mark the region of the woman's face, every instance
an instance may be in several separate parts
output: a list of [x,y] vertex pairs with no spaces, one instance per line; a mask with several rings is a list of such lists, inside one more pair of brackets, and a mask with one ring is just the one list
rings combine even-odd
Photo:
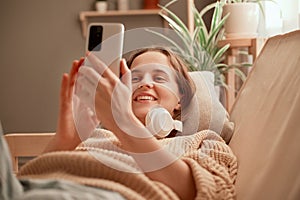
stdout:
[[132,108],[135,115],[141,122],[145,124],[145,117],[146,115],[152,107],[159,105],[165,108],[173,117],[173,111],[176,109],[180,109],[180,105],[179,101],[180,97],[178,90],[178,86],[176,82],[176,77],[175,72],[171,66],[167,57],[163,53],[152,51],[144,53],[135,58],[131,66],[132,74],[132,86],[133,90],[132,101]]

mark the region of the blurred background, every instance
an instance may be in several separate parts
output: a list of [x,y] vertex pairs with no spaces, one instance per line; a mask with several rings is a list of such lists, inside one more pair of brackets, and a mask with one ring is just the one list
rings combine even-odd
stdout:
[[[0,0],[0,23],[1,27],[0,36],[0,119],[5,133],[18,132],[55,132],[58,112],[59,92],[62,74],[69,71],[73,60],[78,59],[84,55],[85,51],[84,24],[79,18],[83,11],[92,11],[84,16],[94,15],[96,11],[95,0],[28,0],[24,1],[16,0]],[[263,38],[286,32],[299,28],[299,14],[300,0],[277,0],[277,5],[265,1],[265,18],[261,18],[259,33]],[[106,16],[90,17],[88,22],[95,21],[124,23],[127,30],[137,27],[153,26],[162,27],[166,26],[156,10],[155,14],[143,15],[139,14],[125,15],[112,14]],[[149,0],[107,0],[107,10],[122,10],[129,13],[132,9],[141,11],[145,10],[144,3]],[[192,0],[179,0],[169,8],[187,24],[187,3]],[[196,9],[200,10],[216,0],[195,0]],[[207,14],[204,19],[208,26],[211,20],[211,15]],[[159,0],[159,4],[164,5],[171,1],[165,0]]]
[[[81,11],[95,11],[95,0],[28,0],[24,1],[16,0],[0,0],[0,23],[1,27],[0,38],[0,119],[5,133],[18,132],[50,132],[55,131],[58,112],[59,94],[60,85],[62,74],[69,71],[72,61],[84,56],[85,38],[83,37],[82,26],[79,16]],[[118,21],[125,22],[125,28],[131,28],[150,25],[159,27],[163,26],[162,21],[158,15],[141,17],[132,15],[134,16],[119,16],[101,17],[93,20],[100,21]],[[179,0],[169,8],[174,11],[186,24],[186,8],[187,0]],[[139,9],[140,0],[130,0],[131,3],[129,9]],[[213,1],[197,1],[196,4],[199,9]],[[163,5],[170,1],[162,0],[159,3]],[[118,9],[118,7],[108,7],[108,9]]]

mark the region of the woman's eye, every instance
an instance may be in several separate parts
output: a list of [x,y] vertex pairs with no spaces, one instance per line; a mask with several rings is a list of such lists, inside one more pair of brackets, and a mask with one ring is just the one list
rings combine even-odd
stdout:
[[154,81],[160,83],[167,82],[167,78],[163,76],[155,76],[154,79]]
[[142,79],[140,77],[136,76],[134,77],[132,77],[132,83],[136,83],[140,81]]

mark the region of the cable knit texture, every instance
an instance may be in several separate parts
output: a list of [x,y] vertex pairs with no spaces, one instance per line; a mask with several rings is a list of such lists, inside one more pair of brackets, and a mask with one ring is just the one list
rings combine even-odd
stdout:
[[[151,180],[142,172],[133,158],[125,152],[120,149],[121,145],[118,140],[111,132],[101,129],[97,129],[91,137],[77,147],[75,151],[63,151],[47,153],[40,156],[30,161],[21,168],[18,177],[23,179],[28,178],[51,179],[62,179],[72,181],[89,186],[104,188],[118,192],[128,199],[140,199],[175,200],[180,198],[170,188],[162,183]],[[184,160],[191,168],[197,191],[196,199],[236,199],[234,184],[237,173],[237,160],[231,150],[220,136],[214,132],[205,130],[188,136],[182,136],[171,138],[167,138],[159,140],[161,145],[180,159]]]

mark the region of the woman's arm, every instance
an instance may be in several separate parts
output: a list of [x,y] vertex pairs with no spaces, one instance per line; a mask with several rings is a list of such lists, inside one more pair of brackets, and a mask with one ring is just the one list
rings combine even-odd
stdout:
[[[94,71],[90,68],[84,68],[80,69],[80,73],[84,74],[89,81],[94,85],[96,84],[95,105],[96,113],[102,125],[112,131],[120,141],[122,145],[122,149],[133,155],[138,165],[147,168],[147,164],[152,165],[151,161],[136,155],[147,155],[152,153],[154,160],[162,161],[162,159],[166,159],[168,164],[161,168],[153,168],[153,170],[145,170],[145,174],[151,179],[163,183],[175,191],[181,199],[193,199],[196,194],[196,189],[191,170],[187,164],[183,160],[177,159],[167,152],[165,152],[159,144],[156,138],[149,134],[149,133],[141,122],[134,115],[131,108],[131,101],[126,100],[132,98],[130,69],[129,71],[124,60],[121,63],[122,83],[120,81],[110,70],[106,70],[105,64],[91,55],[89,57],[94,65],[97,65],[93,67],[100,67],[100,69]],[[103,71],[102,75],[97,74],[96,71]],[[118,111],[119,115],[114,114],[114,109]],[[159,152],[153,156],[152,152]],[[173,162],[168,163],[169,159]],[[117,96],[113,96],[113,94],[118,94]],[[92,88],[89,92],[88,93],[92,92]]]
[[[156,138],[152,137],[150,138],[144,139],[133,137],[121,131],[114,131],[122,144],[122,148],[130,153],[131,151],[135,159],[138,165],[142,168],[146,165],[147,170],[148,171],[144,173],[151,179],[163,183],[169,187],[182,199],[194,199],[196,195],[196,188],[191,169],[184,161],[178,158],[174,159],[172,155],[167,152],[162,152],[164,151],[158,143]],[[147,157],[141,160],[139,158],[134,156],[136,154],[142,154]],[[157,156],[155,159],[151,158],[151,152],[156,152],[159,151],[155,156]],[[157,160],[158,166],[153,168],[153,163]],[[164,162],[163,159],[169,164],[165,166],[160,164]],[[152,165],[152,170],[148,169],[147,165]],[[166,158],[167,155],[171,158]],[[161,152],[158,150],[162,150]]]

